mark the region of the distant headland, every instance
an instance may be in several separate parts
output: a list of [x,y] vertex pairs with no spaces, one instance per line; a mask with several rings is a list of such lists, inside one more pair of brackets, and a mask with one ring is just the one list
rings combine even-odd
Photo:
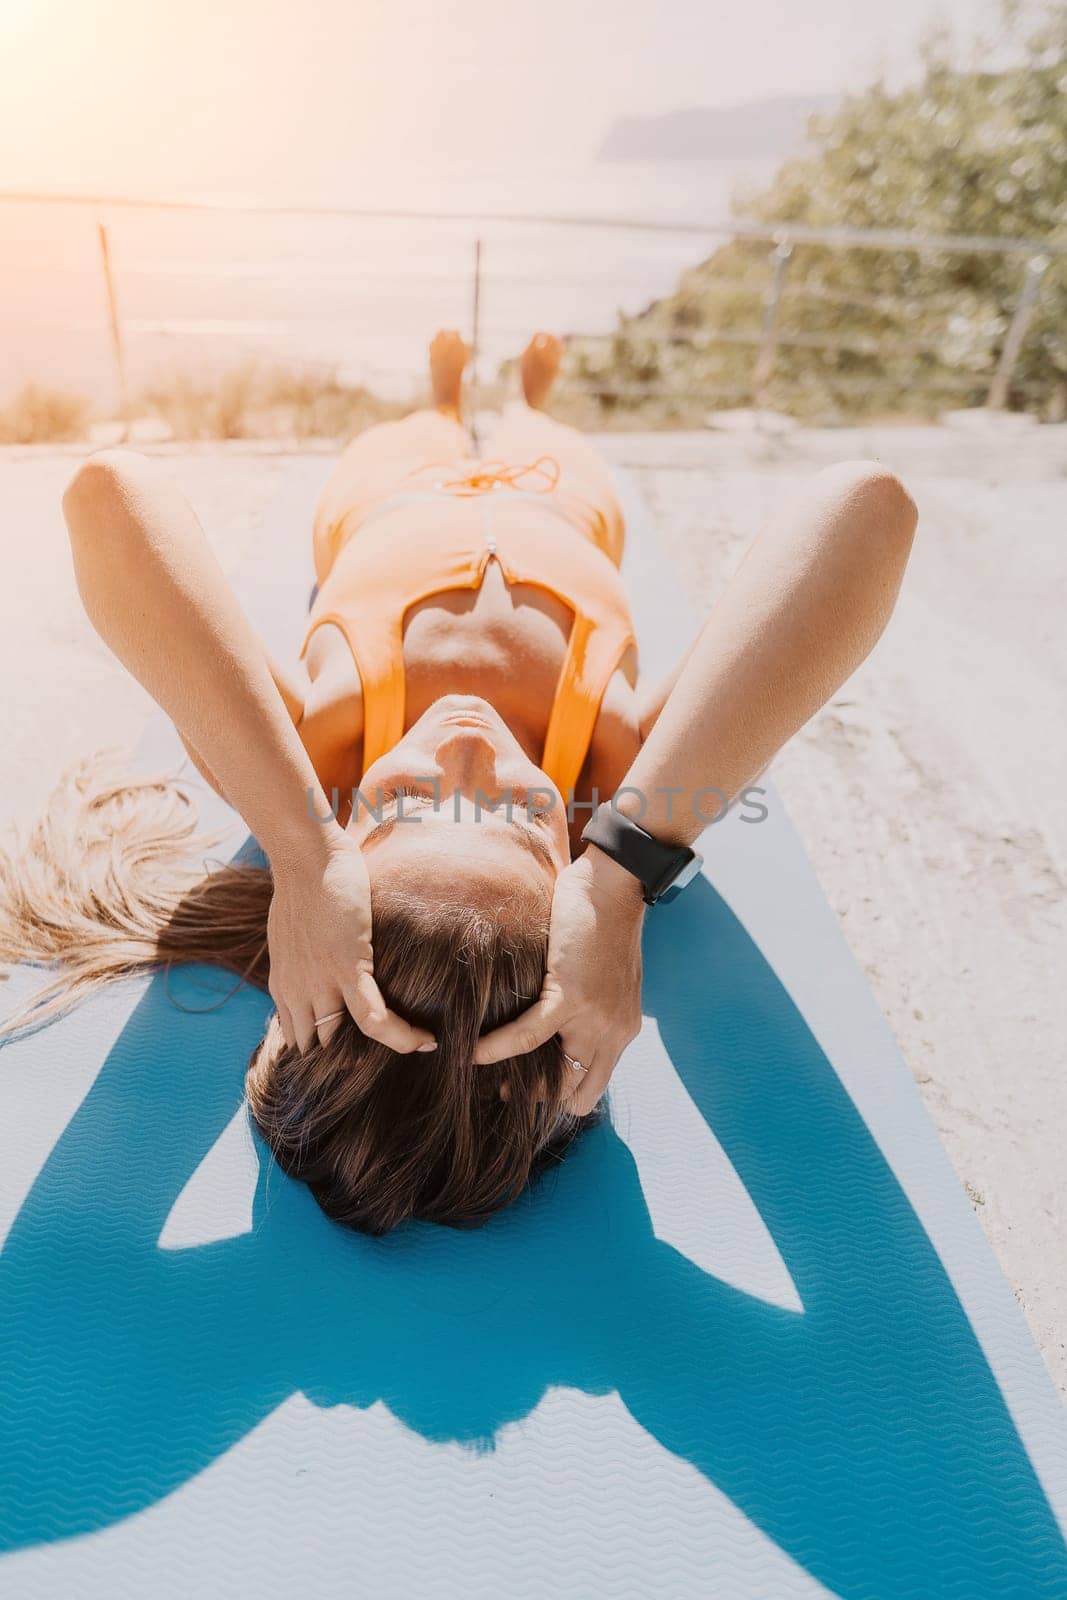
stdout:
[[698,107],[663,114],[620,118],[610,127],[596,158],[605,161],[687,161],[717,159],[754,159],[782,157],[793,153],[803,141],[808,117],[836,105],[837,96],[781,96],[724,107]]

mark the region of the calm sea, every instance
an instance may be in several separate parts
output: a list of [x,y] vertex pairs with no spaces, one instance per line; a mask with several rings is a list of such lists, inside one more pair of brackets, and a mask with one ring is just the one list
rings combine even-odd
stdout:
[[[620,311],[634,311],[674,287],[680,272],[714,249],[715,233],[625,231],[592,226],[596,219],[629,218],[690,226],[720,223],[729,215],[731,197],[769,177],[769,163],[593,164],[562,171],[522,170],[441,175],[415,172],[387,184],[374,174],[355,181],[341,203],[362,207],[451,213],[447,220],[271,215],[0,202],[0,399],[28,378],[83,390],[106,404],[115,394],[97,230],[99,220],[108,224],[119,308],[131,377],[136,385],[159,371],[221,369],[252,356],[331,366],[343,375],[402,393],[424,366],[426,338],[438,326],[472,327],[474,243],[481,240],[481,344],[486,374],[538,327],[594,333],[610,331]],[[512,215],[586,217],[590,225],[569,227],[503,220]]]

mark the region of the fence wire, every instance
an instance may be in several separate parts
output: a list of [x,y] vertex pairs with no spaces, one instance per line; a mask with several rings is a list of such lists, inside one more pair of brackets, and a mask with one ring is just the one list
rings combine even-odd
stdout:
[[[0,193],[0,206],[64,212],[96,224],[97,250],[69,267],[43,250],[35,260],[36,277],[53,282],[61,311],[19,317],[22,377],[33,372],[35,346],[95,341],[97,362],[105,349],[112,370],[111,404],[128,425],[153,385],[144,375],[150,361],[184,354],[217,378],[231,362],[267,358],[352,389],[401,399],[429,324],[438,319],[468,328],[479,350],[473,380],[489,400],[507,375],[501,352],[527,336],[515,309],[542,292],[557,312],[591,294],[637,293],[638,280],[621,245],[593,262],[590,238],[691,240],[694,258],[687,269],[676,250],[664,292],[598,326],[562,325],[570,340],[560,391],[562,404],[599,408],[606,418],[658,407],[666,424],[727,402],[839,413],[853,401],[902,404],[920,383],[923,394],[1003,407],[1008,401],[1050,264],[1061,265],[1067,245],[1024,239],[871,229],[784,227],[743,219],[678,220],[615,216],[264,205],[203,200],[142,201],[131,197]],[[1019,276],[1018,293],[1007,314],[992,315],[962,277],[959,293],[911,293],[821,282],[808,271],[814,251],[891,263],[899,280],[909,282],[916,257],[997,260]],[[396,255],[387,234],[394,228],[422,230],[431,259]],[[350,351],[330,352],[349,320],[363,362],[358,384],[336,373],[353,367]],[[136,221],[167,224],[161,241],[145,256],[129,243]],[[575,240],[576,262],[543,267],[548,235]],[[227,254],[212,259],[205,225],[238,227]],[[248,232],[257,222],[269,228],[299,222],[301,231],[254,240]],[[263,314],[263,285],[281,285],[280,314]],[[732,246],[744,256],[713,271],[707,262]],[[72,314],[73,284],[88,291],[87,308]],[[340,222],[360,230],[358,238],[322,233]],[[195,383],[185,378],[186,401],[193,407]]]

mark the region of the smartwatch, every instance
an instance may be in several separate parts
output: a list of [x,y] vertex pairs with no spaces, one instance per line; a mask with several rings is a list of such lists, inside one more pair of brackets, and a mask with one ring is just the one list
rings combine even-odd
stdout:
[[598,807],[581,833],[583,841],[594,844],[640,881],[646,905],[671,900],[698,875],[703,864],[703,857],[690,847],[665,844],[618,811],[610,801]]

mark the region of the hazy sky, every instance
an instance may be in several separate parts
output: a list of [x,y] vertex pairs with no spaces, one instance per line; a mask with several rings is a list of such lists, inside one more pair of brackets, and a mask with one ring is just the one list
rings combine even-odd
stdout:
[[263,197],[350,198],[359,169],[543,161],[550,165],[586,159],[615,115],[695,105],[727,104],[768,94],[838,90],[864,83],[881,64],[895,74],[907,70],[923,29],[940,17],[964,40],[980,27],[995,29],[996,0],[685,0],[384,0],[0,0],[0,188],[129,190],[149,194],[218,192]]

